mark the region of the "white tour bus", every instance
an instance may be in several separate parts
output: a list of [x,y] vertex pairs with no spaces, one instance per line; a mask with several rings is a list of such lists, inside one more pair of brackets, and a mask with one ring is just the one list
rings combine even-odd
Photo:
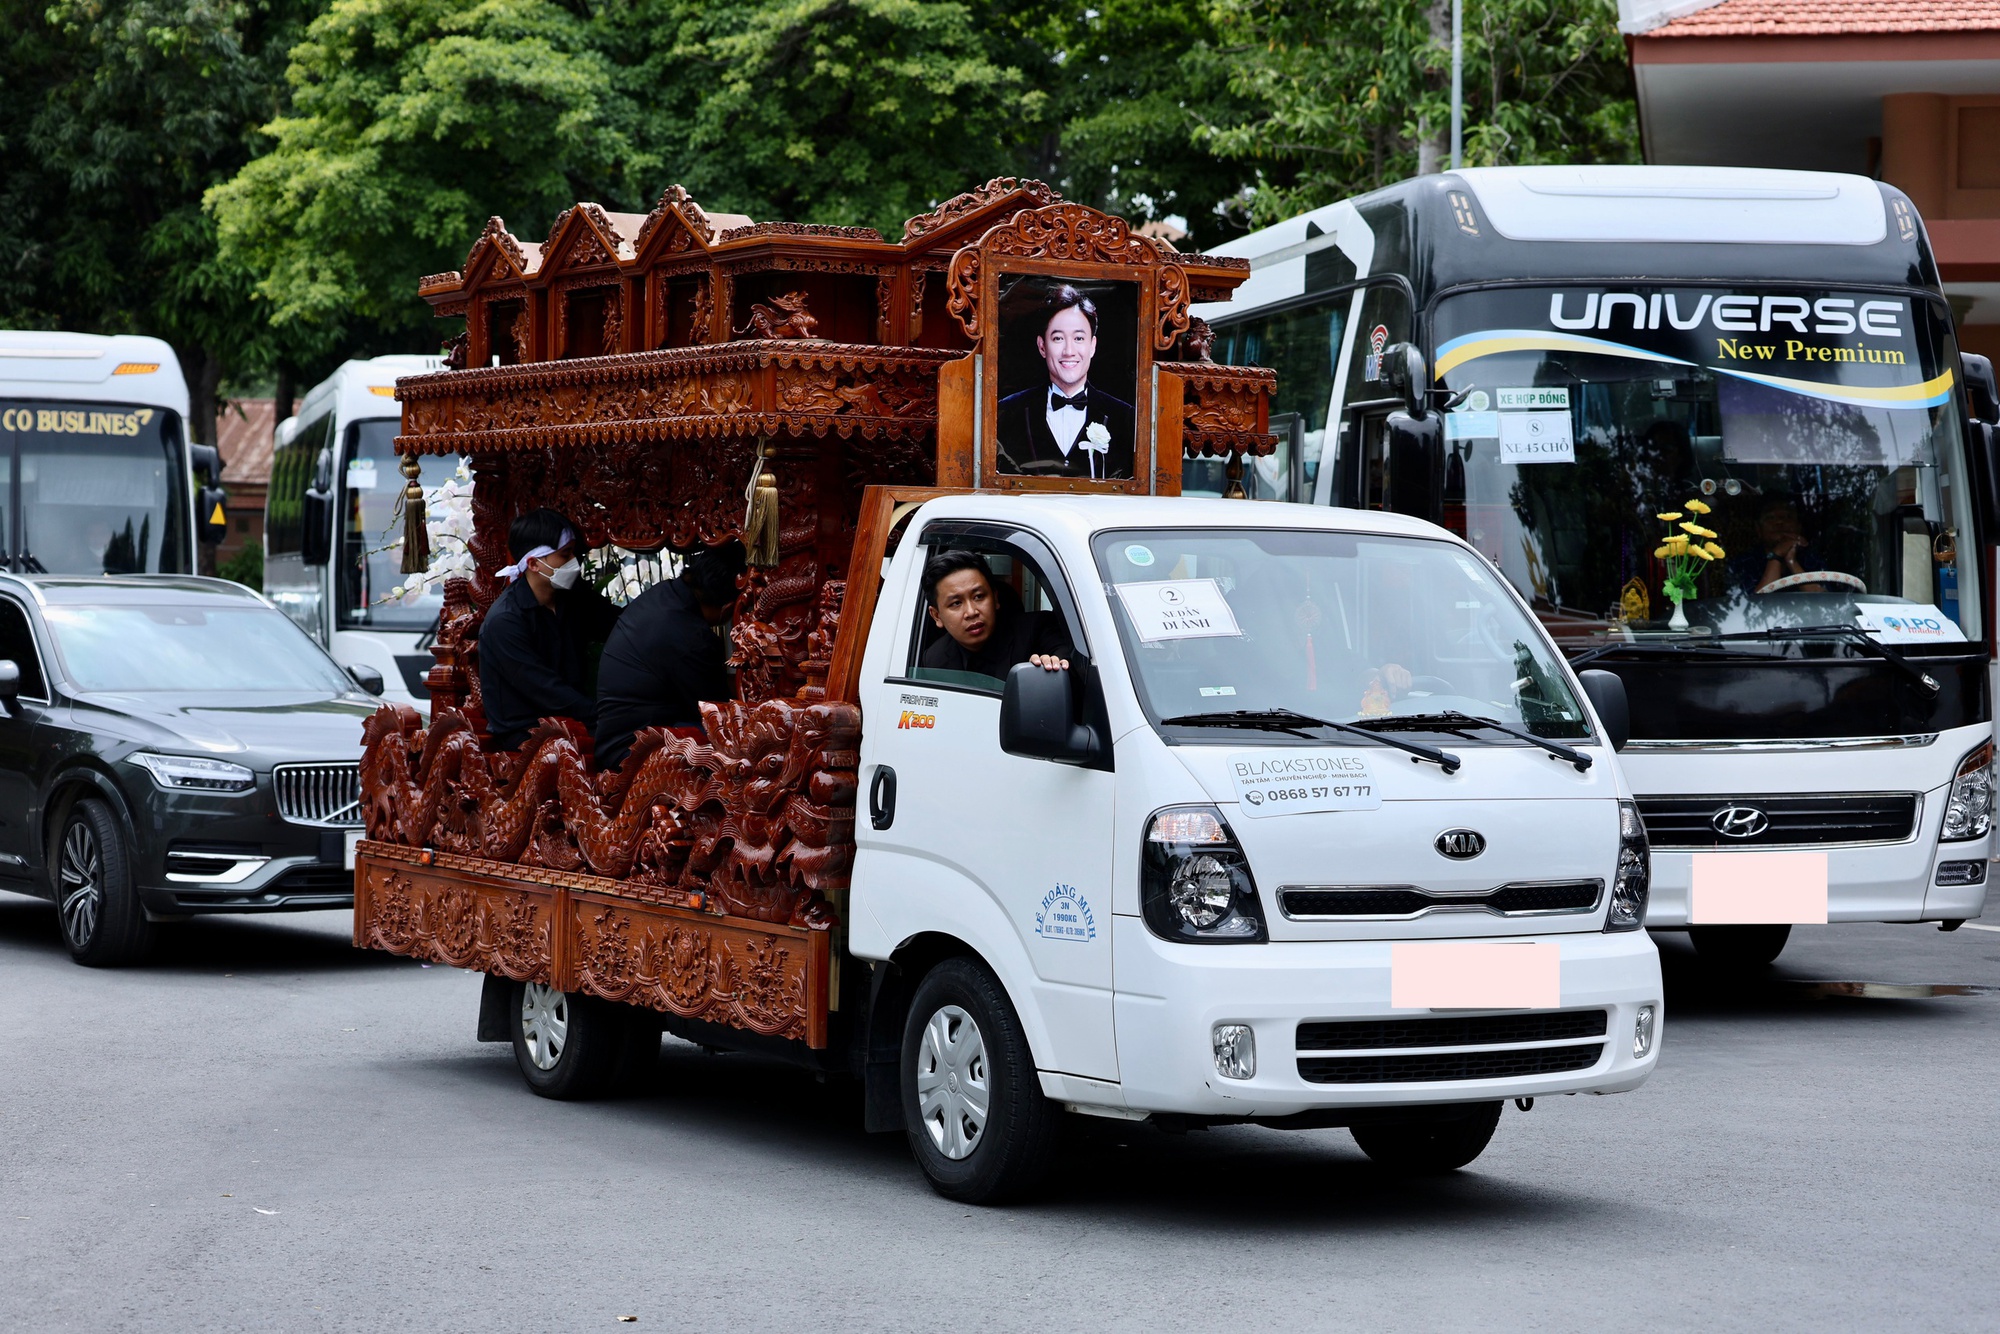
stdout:
[[187,444],[188,390],[175,354],[165,342],[151,337],[0,330],[0,566],[17,573],[107,574],[196,573],[197,541],[217,542],[224,533],[219,457],[213,447]]
[[1921,219],[1896,189],[1858,176],[1716,168],[1540,167],[1471,169],[1413,180],[1311,212],[1218,249],[1250,260],[1253,274],[1229,305],[1195,309],[1215,324],[1215,360],[1278,367],[1281,435],[1294,452],[1256,479],[1263,497],[1387,510],[1433,519],[1467,539],[1525,596],[1574,664],[1612,669],[1628,686],[1632,743],[1620,754],[1646,820],[1654,862],[1649,927],[1692,930],[1697,949],[1722,965],[1757,966],[1777,956],[1795,922],[1941,922],[1947,930],[1982,911],[1991,845],[1994,611],[1986,586],[1997,505],[1991,427],[2000,417],[1990,363],[1961,353]]
[[[410,604],[388,599],[402,581],[397,498],[404,484],[393,442],[400,429],[400,406],[394,396],[396,378],[442,369],[439,357],[396,355],[347,362],[305,395],[297,414],[280,425],[276,436],[265,523],[265,594],[344,666],[380,674],[383,698],[429,710],[425,675],[434,663],[428,647],[442,605],[439,591]],[[421,483],[432,489],[454,474],[457,456],[424,456]]]

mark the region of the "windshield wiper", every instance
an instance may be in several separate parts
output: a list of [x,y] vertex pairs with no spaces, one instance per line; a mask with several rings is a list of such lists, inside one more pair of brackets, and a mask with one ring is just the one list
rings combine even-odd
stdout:
[[[1702,644],[1676,641],[1652,642],[1634,641],[1609,643],[1588,650],[1569,659],[1570,666],[1575,669],[1602,658],[1616,654],[1661,655],[1679,655],[1715,658],[1740,658],[1758,655],[1727,649],[1706,647]],[[1724,638],[1729,636],[1704,636],[1704,640]]]
[[1307,739],[1313,739],[1306,728],[1325,728],[1365,737],[1405,752],[1416,758],[1435,763],[1447,774],[1455,773],[1463,764],[1458,756],[1434,747],[1379,734],[1357,725],[1322,719],[1285,709],[1239,710],[1182,715],[1161,720],[1163,725],[1178,726],[1235,728],[1286,732]]
[[1394,715],[1358,720],[1355,726],[1370,730],[1437,730],[1464,734],[1468,729],[1481,728],[1498,731],[1530,743],[1574,765],[1579,772],[1588,771],[1594,759],[1570,747],[1490,718],[1465,714],[1456,710],[1430,714]]
[[1737,632],[1713,637],[1724,640],[1758,640],[1771,641],[1832,636],[1844,639],[1865,651],[1886,661],[1914,682],[1934,695],[1942,689],[1935,677],[1915,665],[1899,651],[1877,640],[1861,626],[1849,623],[1826,623],[1817,625],[1790,627],[1775,627],[1763,630]]

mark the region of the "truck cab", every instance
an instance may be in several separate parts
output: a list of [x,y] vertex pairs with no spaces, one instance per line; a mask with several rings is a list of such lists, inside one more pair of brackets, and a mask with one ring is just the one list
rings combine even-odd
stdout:
[[[1032,1116],[1000,1114],[1002,1094],[1115,1118],[1354,1126],[1365,1147],[1420,1123],[1467,1160],[1483,1147],[1502,1099],[1635,1088],[1655,1063],[1663,996],[1657,954],[1645,932],[1647,850],[1606,719],[1504,578],[1466,544],[1438,527],[1397,515],[1182,499],[965,497],[931,500],[912,516],[887,569],[861,666],[863,820],[859,820],[847,946],[878,969],[933,977],[956,957],[955,991],[914,979],[901,1055],[904,1116],[934,1182],[973,1181],[1015,1153],[987,1139],[1016,1136]],[[1005,680],[925,665],[942,630],[927,594],[924,565],[943,552],[976,552],[992,572],[1000,616],[1052,617],[1073,649],[1067,672],[1016,665]],[[1032,1066],[1007,1069],[1008,1036],[1016,1024]],[[964,979],[983,969],[1012,1017]],[[1612,714],[1623,696],[1609,676],[1593,680]]]

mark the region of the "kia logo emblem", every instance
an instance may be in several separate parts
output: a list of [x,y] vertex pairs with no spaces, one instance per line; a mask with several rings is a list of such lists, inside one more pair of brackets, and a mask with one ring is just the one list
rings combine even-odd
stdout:
[[1486,840],[1479,832],[1468,829],[1452,829],[1440,833],[1434,841],[1434,846],[1441,855],[1451,859],[1464,860],[1479,856],[1486,849]]
[[1737,805],[1723,808],[1714,813],[1710,822],[1715,831],[1725,837],[1739,839],[1755,838],[1768,830],[1769,822],[1765,813],[1754,807]]

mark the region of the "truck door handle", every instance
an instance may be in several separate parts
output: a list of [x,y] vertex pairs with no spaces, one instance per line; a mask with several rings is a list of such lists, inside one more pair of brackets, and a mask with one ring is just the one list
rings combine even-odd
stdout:
[[869,809],[872,828],[876,830],[884,830],[890,827],[894,821],[897,785],[896,774],[892,767],[885,765],[878,765],[872,778],[869,793]]

